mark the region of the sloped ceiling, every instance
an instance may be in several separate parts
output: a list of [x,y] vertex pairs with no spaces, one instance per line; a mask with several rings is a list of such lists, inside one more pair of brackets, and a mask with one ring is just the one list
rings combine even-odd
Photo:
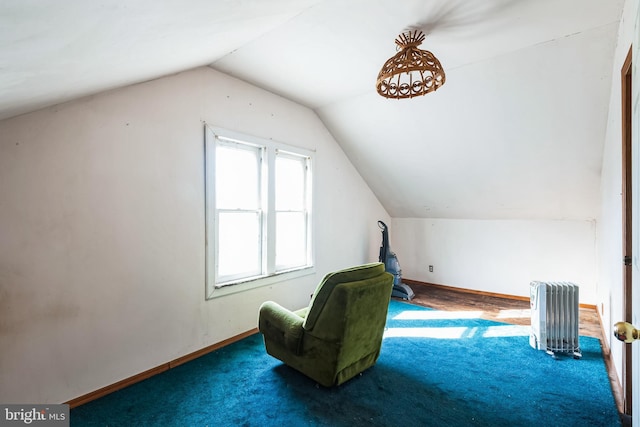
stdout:
[[319,0],[139,0],[132,1],[114,0],[66,0],[52,1],[30,0],[2,0],[0,4],[0,119],[12,116],[93,93],[152,79],[200,66],[206,66],[230,52],[282,25],[318,2]]
[[[0,6],[0,119],[97,92],[208,64],[215,68],[315,109],[392,217],[504,219],[514,218],[591,219],[597,217],[602,156],[612,78],[618,78],[612,62],[624,0],[401,0],[173,0],[132,2],[71,0],[44,2],[33,0],[5,0]],[[409,100],[386,100],[375,93],[375,78],[384,61],[395,53],[394,38],[406,28],[421,28],[428,36],[421,47],[437,55],[447,74],[447,83],[437,92]]]

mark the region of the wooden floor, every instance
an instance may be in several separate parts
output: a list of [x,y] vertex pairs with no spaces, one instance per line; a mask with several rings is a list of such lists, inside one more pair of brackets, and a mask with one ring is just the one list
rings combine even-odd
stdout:
[[[404,280],[409,283],[415,294],[414,299],[410,302],[439,310],[454,311],[461,311],[476,310],[482,312],[481,318],[513,324],[524,325],[530,325],[530,303],[528,297],[520,299],[494,296],[486,293],[472,293],[472,291],[457,290],[456,288],[446,287]],[[603,340],[602,330],[599,319],[595,309],[585,308],[580,308],[580,335],[590,336]]]
[[[408,280],[404,280],[416,294],[411,303],[443,311],[480,311],[482,318],[506,323],[522,325],[530,325],[530,303],[528,298],[517,297],[499,296],[473,291],[462,290],[455,288],[434,285]],[[622,394],[619,381],[615,370],[612,366],[608,347],[602,345],[604,341],[600,319],[595,308],[584,308],[580,307],[580,335],[594,337],[599,339],[603,348],[603,353],[608,370],[614,396],[619,412],[622,408]]]

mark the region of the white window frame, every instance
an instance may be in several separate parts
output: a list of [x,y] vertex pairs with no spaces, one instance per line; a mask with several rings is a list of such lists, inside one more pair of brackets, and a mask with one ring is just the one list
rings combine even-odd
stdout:
[[[312,202],[313,160],[313,151],[274,141],[219,128],[211,127],[205,124],[205,235],[205,260],[206,300],[259,287],[315,273]],[[215,204],[215,161],[216,147],[223,140],[223,144],[234,143],[257,147],[262,150],[261,172],[262,222],[262,273],[256,276],[236,278],[225,281],[218,281],[216,262],[218,258],[217,235],[217,210]],[[286,270],[277,271],[275,263],[275,191],[274,186],[276,157],[279,152],[286,156],[305,157],[307,167],[305,185],[307,202],[306,217],[306,243],[307,249],[305,265]]]

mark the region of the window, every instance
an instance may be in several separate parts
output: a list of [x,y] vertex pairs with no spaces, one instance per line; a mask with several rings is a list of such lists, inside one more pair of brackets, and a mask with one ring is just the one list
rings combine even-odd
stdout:
[[303,266],[308,263],[309,243],[308,239],[309,209],[310,204],[307,198],[309,193],[308,182],[309,158],[294,154],[276,151],[275,174],[275,215],[276,219],[275,232],[276,247],[275,252],[275,271],[280,271]]
[[286,277],[310,273],[312,268],[311,215],[311,157],[309,151],[228,131],[206,127],[205,150],[206,166],[206,264],[207,298],[268,284]]

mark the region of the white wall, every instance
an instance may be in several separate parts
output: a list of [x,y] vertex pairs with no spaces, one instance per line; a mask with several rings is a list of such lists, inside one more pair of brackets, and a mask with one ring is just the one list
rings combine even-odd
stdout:
[[[0,402],[63,402],[256,327],[258,306],[270,298],[295,309],[306,305],[319,278],[330,270],[376,260],[379,242],[378,218],[389,221],[387,214],[315,114],[308,109],[208,68],[201,68],[165,78],[101,94],[0,122],[0,339]],[[316,275],[232,295],[205,301],[203,121],[213,125],[315,150],[315,191]]]
[[[621,70],[633,39],[635,17],[638,0],[627,0],[623,11],[613,65],[611,91],[601,177],[601,205],[600,214],[597,220],[597,252],[598,256],[597,287],[597,306],[602,317],[605,334],[619,378],[621,377],[623,345],[612,337],[611,330],[614,323],[623,319],[622,232],[622,165],[621,106]],[[635,188],[640,181],[636,169],[632,179]],[[639,272],[636,264],[633,274],[638,279]],[[634,233],[638,233],[638,224],[634,223]],[[634,146],[638,144],[634,137]]]
[[[393,218],[390,233],[391,246],[398,256],[404,278],[462,288],[529,297],[529,285],[532,280],[569,281],[580,284],[580,300],[584,303],[595,303],[595,221],[499,220],[415,219],[401,219]],[[434,271],[429,273],[428,266],[433,265]]]

